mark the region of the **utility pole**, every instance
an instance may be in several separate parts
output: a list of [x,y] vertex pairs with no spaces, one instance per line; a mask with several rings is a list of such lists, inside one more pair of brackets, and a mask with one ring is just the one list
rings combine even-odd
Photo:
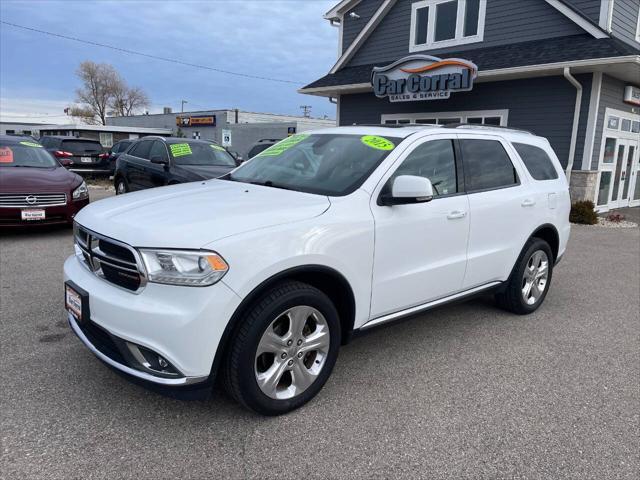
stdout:
[[312,106],[310,105],[303,105],[299,107],[303,110],[303,116],[306,118],[310,118],[311,114],[311,110]]
[[189,102],[185,100],[181,100],[181,113],[185,112],[184,111],[184,104],[188,103]]

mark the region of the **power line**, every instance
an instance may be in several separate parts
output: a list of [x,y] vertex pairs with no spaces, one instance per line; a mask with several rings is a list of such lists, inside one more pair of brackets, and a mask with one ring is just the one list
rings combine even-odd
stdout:
[[22,29],[55,37],[74,41],[86,44],[110,49],[121,52],[140,56],[162,61],[198,68],[241,77],[269,81],[299,85],[304,82],[266,77],[230,71],[203,65],[191,63],[176,59],[149,54],[101,43],[60,34],[13,23],[5,21],[0,21],[0,23]]

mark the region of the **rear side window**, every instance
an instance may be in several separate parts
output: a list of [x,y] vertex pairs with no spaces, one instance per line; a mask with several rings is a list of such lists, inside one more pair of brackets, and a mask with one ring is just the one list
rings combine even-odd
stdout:
[[536,180],[550,180],[558,178],[558,174],[551,159],[543,149],[535,146],[521,143],[512,143],[532,177]]
[[148,159],[152,142],[153,141],[141,141],[133,146],[132,150],[128,153],[131,155],[141,158]]
[[63,140],[61,148],[66,151],[76,154],[95,153],[99,153],[103,151],[101,144],[97,141],[73,140]]
[[518,184],[518,179],[516,171],[507,153],[501,143],[495,140],[473,139],[461,139],[460,143],[464,165],[465,179],[465,186],[468,191],[488,190],[509,187]]

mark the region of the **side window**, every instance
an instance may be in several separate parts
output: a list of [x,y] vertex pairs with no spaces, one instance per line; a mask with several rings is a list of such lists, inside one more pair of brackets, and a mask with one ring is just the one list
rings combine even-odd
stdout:
[[550,180],[558,178],[558,174],[551,159],[543,149],[535,146],[521,143],[512,143],[532,177],[536,180]]
[[160,141],[154,141],[149,154],[149,160],[155,157],[159,157],[167,161],[169,160],[167,152],[167,148],[166,148],[164,143]]
[[461,139],[460,144],[464,164],[465,180],[465,185],[468,192],[510,187],[519,183],[518,176],[509,156],[500,142],[495,140],[471,139]]
[[145,159],[150,159],[149,155],[152,141],[142,141],[135,145],[130,154],[137,157]]
[[122,146],[123,148],[123,144],[119,142],[114,145],[111,150],[113,154],[114,153],[119,153],[121,149]]
[[389,185],[394,178],[401,175],[408,175],[421,176],[429,179],[432,183],[435,196],[453,194],[458,192],[455,155],[453,144],[453,140],[434,140],[424,143],[413,150],[394,173],[390,180]]
[[48,148],[49,139],[45,137],[44,137],[40,139],[40,143],[43,147]]

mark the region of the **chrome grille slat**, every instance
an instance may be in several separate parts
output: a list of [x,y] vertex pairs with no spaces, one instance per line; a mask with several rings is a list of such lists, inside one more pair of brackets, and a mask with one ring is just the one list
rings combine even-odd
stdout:
[[27,193],[23,194],[0,194],[0,208],[24,208],[35,207],[60,206],[67,204],[67,195],[64,193]]
[[[138,293],[142,290],[146,283],[146,275],[139,256],[133,248],[121,242],[109,238],[74,224],[74,238],[78,251],[77,257],[85,267],[101,279],[129,292]],[[119,258],[117,253],[131,256],[135,261],[131,262],[129,258]],[[111,250],[109,254],[98,246]]]

